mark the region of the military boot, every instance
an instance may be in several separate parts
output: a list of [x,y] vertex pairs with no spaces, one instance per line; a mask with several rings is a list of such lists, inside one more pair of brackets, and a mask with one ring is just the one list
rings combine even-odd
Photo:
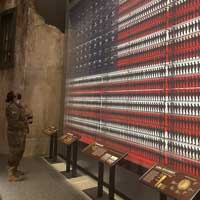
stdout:
[[16,167],[12,167],[14,166],[8,168],[8,181],[11,182],[16,182],[24,180],[24,177],[22,176],[17,175],[17,172]]
[[17,182],[22,181],[25,179],[21,176],[11,175],[9,175],[8,180],[10,182]]

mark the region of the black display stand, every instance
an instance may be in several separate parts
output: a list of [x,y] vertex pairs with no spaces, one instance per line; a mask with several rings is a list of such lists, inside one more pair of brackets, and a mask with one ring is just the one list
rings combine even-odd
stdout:
[[[99,197],[99,198],[107,196],[103,191],[103,186],[104,180],[103,182],[104,172],[104,163],[99,161],[98,170],[98,186],[97,197]],[[112,200],[114,200],[115,188],[115,175],[116,165],[109,167],[109,194],[107,198],[107,199]]]
[[[127,156],[127,153],[123,153],[109,148],[104,146],[104,145],[96,143],[92,143],[83,150],[83,153],[87,154],[89,156],[98,161],[98,185],[97,190],[95,189],[91,189],[85,190],[85,193],[93,199],[105,199],[114,200],[115,190],[115,176],[116,166],[121,160]],[[108,190],[109,188],[109,193],[108,197],[104,192],[103,190],[104,180],[104,164],[106,164],[109,168],[109,185]]]
[[[69,133],[67,133],[60,138],[61,142],[65,144],[66,146],[66,171],[61,173],[63,174],[68,178],[72,178],[77,177],[77,163],[78,145],[78,140],[81,138],[79,137]],[[71,166],[72,163],[72,172],[71,169],[70,171]],[[73,149],[73,153],[72,155],[72,151]],[[71,161],[72,158],[72,162]]]
[[111,166],[109,170],[110,171],[109,180],[109,199],[113,200],[114,199],[115,189],[115,177],[116,165],[112,166]]
[[164,194],[160,192],[160,200],[167,200],[167,196]]
[[98,197],[102,197],[103,195],[103,186],[104,172],[104,164],[101,162],[99,162],[98,165],[98,188],[97,195]]
[[171,169],[159,165],[155,165],[143,175],[140,179],[140,181],[146,185],[151,187],[159,191],[160,193],[160,200],[167,200],[168,196],[174,199],[175,200],[196,200],[199,198],[200,186],[200,179],[186,175],[182,173],[177,172]]
[[48,162],[53,163],[57,162],[57,143],[58,133],[58,129],[57,129],[53,126],[51,127],[50,127],[44,130],[43,132],[44,134],[49,136],[50,138],[49,154],[49,155],[50,156],[46,157],[45,158]]

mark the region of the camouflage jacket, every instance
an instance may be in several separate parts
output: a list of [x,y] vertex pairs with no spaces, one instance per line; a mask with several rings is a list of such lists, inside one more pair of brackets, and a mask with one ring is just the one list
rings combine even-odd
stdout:
[[24,130],[28,128],[28,124],[26,118],[26,114],[25,109],[21,106],[20,106],[15,103],[9,103],[6,108],[6,114],[8,125],[8,130],[12,131],[13,130]]

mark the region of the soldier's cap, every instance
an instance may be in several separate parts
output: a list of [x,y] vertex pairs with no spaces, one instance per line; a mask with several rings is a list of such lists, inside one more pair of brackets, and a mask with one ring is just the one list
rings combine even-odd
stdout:
[[6,99],[7,104],[8,103],[14,101],[14,100],[16,97],[13,91],[9,91],[11,92],[8,92]]

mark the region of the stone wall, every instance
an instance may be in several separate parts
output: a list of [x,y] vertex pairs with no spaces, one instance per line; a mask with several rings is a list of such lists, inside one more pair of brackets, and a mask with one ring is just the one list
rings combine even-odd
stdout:
[[50,25],[45,24],[44,20],[36,12],[32,0],[19,0],[17,3],[17,20],[16,43],[16,64],[15,68],[8,70],[0,70],[0,91],[2,91],[0,97],[0,108],[3,108],[0,114],[0,129],[2,130],[0,136],[0,153],[6,152],[6,126],[4,113],[5,109],[4,101],[6,93],[11,89],[21,92],[24,98],[24,101],[33,113],[34,117],[34,122],[30,129],[30,133],[27,139],[26,155],[38,155],[45,154],[48,149],[48,138],[42,134],[42,131],[46,126],[53,125],[59,126],[60,118],[60,113],[61,91],[64,75],[63,53],[64,51],[64,34],[62,33],[56,28]]
[[16,6],[16,0],[0,0],[0,11],[6,9],[12,8]]
[[[0,70],[0,153],[4,153],[7,152],[7,148],[6,131],[6,127],[5,110],[5,99],[6,95],[9,90],[13,89],[15,73],[13,69],[6,69],[4,70]],[[12,0],[8,1],[4,0],[1,0],[0,3],[0,11],[6,10],[10,8],[12,8],[16,6],[16,2]]]

